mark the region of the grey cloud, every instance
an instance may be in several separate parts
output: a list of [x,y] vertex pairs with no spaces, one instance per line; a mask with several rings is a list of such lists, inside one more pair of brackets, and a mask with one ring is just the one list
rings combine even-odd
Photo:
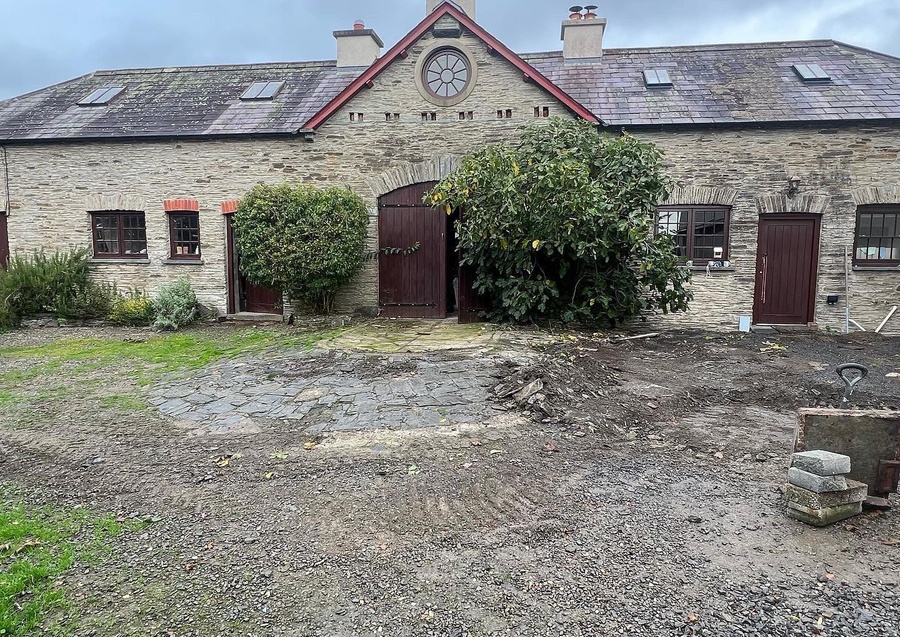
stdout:
[[[150,2],[99,0],[35,0],[25,3],[6,1],[11,7],[4,7],[5,47],[0,65],[0,99],[103,68],[112,68],[327,59],[334,58],[333,30],[349,28],[355,19],[364,19],[390,46],[424,17],[425,0],[157,0]],[[900,11],[896,11],[896,0],[724,0],[714,3],[704,0],[634,0],[618,3],[597,3],[608,20],[607,46],[622,47],[829,37],[900,55]],[[559,26],[572,0],[479,0],[478,21],[515,51],[559,50]]]

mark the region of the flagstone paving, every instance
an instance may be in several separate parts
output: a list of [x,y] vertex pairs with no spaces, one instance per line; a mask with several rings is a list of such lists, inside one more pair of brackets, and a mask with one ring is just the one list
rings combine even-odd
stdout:
[[348,329],[315,350],[282,351],[223,361],[205,368],[191,378],[172,380],[153,389],[149,401],[161,411],[199,434],[255,433],[276,422],[286,423],[310,434],[377,429],[404,430],[481,422],[495,413],[487,397],[502,375],[498,370],[500,334],[490,326],[462,326],[448,322],[393,322],[379,321]]

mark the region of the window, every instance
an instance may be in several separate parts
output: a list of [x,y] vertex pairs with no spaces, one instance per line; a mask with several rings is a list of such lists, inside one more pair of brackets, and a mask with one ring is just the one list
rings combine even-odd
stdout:
[[240,99],[243,101],[254,101],[273,100],[285,85],[285,81],[270,81],[268,82],[258,82],[251,85],[242,95]]
[[168,212],[170,237],[170,259],[188,260],[201,258],[199,213],[190,211]]
[[825,72],[819,64],[797,64],[793,66],[793,68],[796,74],[805,82],[828,82],[832,79],[827,72]]
[[676,244],[676,253],[681,262],[691,261],[696,264],[728,259],[728,234],[730,222],[730,209],[725,207],[695,206],[668,206],[659,208],[657,215],[657,224],[656,233],[670,236]]
[[647,87],[663,88],[672,87],[673,85],[671,78],[668,71],[663,69],[650,69],[643,72],[645,83]]
[[451,99],[461,95],[469,85],[471,74],[469,61],[460,51],[450,48],[438,49],[425,63],[423,82],[428,91],[435,97],[443,99]]
[[147,243],[145,217],[144,212],[122,211],[100,212],[92,214],[92,221],[94,252],[94,258],[147,258]]
[[101,106],[107,104],[125,90],[125,87],[109,86],[105,86],[95,90],[77,102],[77,106]]
[[854,265],[888,266],[892,267],[900,264],[900,205],[893,206],[863,206],[858,209],[854,257]]

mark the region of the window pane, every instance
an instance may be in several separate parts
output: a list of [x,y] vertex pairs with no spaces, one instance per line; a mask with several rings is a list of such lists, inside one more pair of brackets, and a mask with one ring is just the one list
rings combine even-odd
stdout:
[[725,237],[725,211],[705,211],[699,210],[695,212],[694,235],[694,247],[692,258],[700,260],[710,260],[724,257]]
[[95,235],[96,243],[96,254],[101,255],[119,255],[118,232],[118,216],[114,215],[94,216]]
[[180,213],[171,215],[171,228],[173,249],[172,254],[173,257],[200,257],[199,213],[187,214]]
[[884,232],[883,236],[888,237],[897,237],[900,233],[897,226],[898,219],[900,215],[894,214],[886,214],[884,217]]
[[130,215],[122,215],[123,232],[124,240],[124,249],[123,253],[127,255],[140,254],[147,254],[147,248],[145,219],[143,214],[132,214]]
[[860,237],[866,237],[871,236],[872,222],[872,214],[860,214],[859,218],[859,222],[858,233]]
[[687,258],[687,243],[689,228],[689,211],[661,210],[658,214],[657,234],[662,234],[670,236],[676,245],[676,256],[683,258]]

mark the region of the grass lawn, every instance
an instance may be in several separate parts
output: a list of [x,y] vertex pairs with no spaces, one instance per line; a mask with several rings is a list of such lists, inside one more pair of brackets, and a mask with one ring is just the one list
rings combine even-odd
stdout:
[[[0,635],[7,637],[25,636],[42,624],[45,629],[54,611],[65,608],[67,604],[64,592],[57,587],[56,579],[76,562],[89,562],[102,556],[107,550],[109,540],[126,529],[125,525],[107,517],[97,517],[84,510],[66,511],[49,507],[30,507],[23,503],[13,488],[0,484]],[[67,629],[56,625],[53,631],[64,636]]]
[[[341,330],[311,333],[243,327],[238,329],[197,328],[175,333],[160,334],[135,331],[135,338],[64,338],[39,345],[0,348],[0,369],[7,368],[0,375],[0,409],[20,407],[24,403],[50,403],[75,392],[85,396],[97,395],[106,407],[118,406],[132,410],[146,406],[139,394],[111,394],[107,391],[110,375],[126,382],[129,388],[144,387],[171,373],[195,370],[217,360],[260,351],[276,346],[309,348],[321,340],[335,337]],[[73,377],[80,379],[77,388],[71,382]]]

